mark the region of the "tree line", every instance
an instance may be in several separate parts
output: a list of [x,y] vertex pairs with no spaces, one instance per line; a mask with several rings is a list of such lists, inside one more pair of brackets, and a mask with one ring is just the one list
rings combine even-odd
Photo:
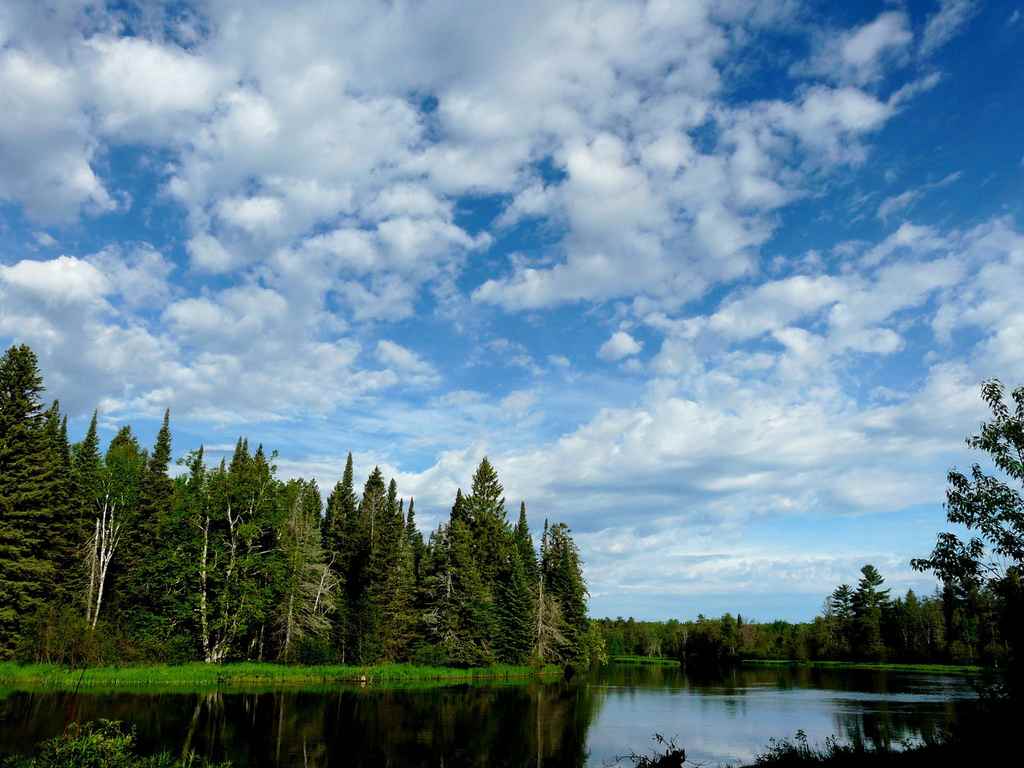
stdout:
[[602,619],[597,621],[609,654],[655,656],[695,661],[725,662],[741,659],[846,660],[928,663],[997,663],[1007,653],[1000,629],[997,603],[989,592],[959,593],[950,585],[929,596],[919,596],[912,589],[894,599],[877,569],[868,563],[861,570],[861,577],[855,587],[842,583],[825,599],[822,613],[809,622],[754,622],[729,612],[718,618],[699,617],[691,621],[644,622],[631,619]]
[[274,455],[240,437],[231,456],[211,464],[201,447],[179,459],[183,471],[171,476],[172,444],[168,412],[150,451],[142,447],[129,426],[122,427],[102,451],[95,413],[81,442],[69,442],[66,416],[57,401],[45,408],[43,382],[33,350],[23,345],[9,348],[0,360],[0,658],[75,663],[246,659],[363,664],[393,661],[462,665],[546,663],[579,665],[600,651],[586,615],[588,595],[579,553],[566,524],[544,524],[537,552],[522,502],[516,522],[508,520],[502,483],[486,457],[477,466],[468,494],[457,492],[449,517],[424,539],[416,524],[414,500],[400,497],[396,481],[374,468],[357,494],[351,453],[340,478],[324,500],[315,480],[277,478]]

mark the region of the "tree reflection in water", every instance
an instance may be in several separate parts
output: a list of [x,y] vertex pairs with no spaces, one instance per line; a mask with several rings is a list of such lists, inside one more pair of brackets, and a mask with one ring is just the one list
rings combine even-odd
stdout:
[[[441,765],[579,767],[586,763],[587,732],[600,707],[601,693],[585,685],[535,683],[528,685],[455,686],[382,690],[370,688],[327,691],[272,691],[257,693],[214,692],[195,694],[91,694],[78,697],[76,716],[81,721],[99,718],[122,720],[136,725],[140,752],[167,750],[233,762],[237,766],[437,766]],[[68,694],[14,693],[0,701],[4,735],[0,736],[0,751],[26,750],[39,741],[63,731]]]

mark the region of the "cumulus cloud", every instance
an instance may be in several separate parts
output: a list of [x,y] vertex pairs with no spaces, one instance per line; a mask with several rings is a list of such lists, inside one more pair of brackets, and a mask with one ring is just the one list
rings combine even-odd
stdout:
[[621,360],[627,357],[638,354],[642,350],[643,344],[635,339],[628,333],[624,331],[617,331],[599,348],[598,355],[601,359],[611,362]]

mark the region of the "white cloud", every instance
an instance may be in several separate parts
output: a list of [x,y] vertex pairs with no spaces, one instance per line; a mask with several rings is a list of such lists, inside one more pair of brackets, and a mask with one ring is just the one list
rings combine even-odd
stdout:
[[885,221],[893,215],[910,207],[929,191],[942,188],[954,183],[963,175],[959,171],[950,174],[941,179],[887,198],[878,206],[877,217]]
[[400,377],[405,382],[418,385],[435,385],[440,382],[440,376],[433,366],[411,350],[392,341],[383,339],[377,342],[375,354],[379,362],[398,371]]
[[831,31],[822,34],[817,53],[808,61],[792,68],[794,73],[823,76],[841,83],[860,85],[872,83],[882,77],[885,65],[906,52],[913,39],[907,16],[903,11],[885,11],[872,21],[854,29],[839,32]]
[[920,47],[921,55],[928,56],[957,36],[971,19],[978,9],[978,4],[973,0],[939,0],[939,10],[928,18],[924,31]]
[[11,266],[0,266],[0,281],[27,294],[40,299],[49,304],[96,302],[111,291],[111,286],[105,275],[87,262],[66,255],[47,261],[23,260]]
[[637,354],[642,350],[643,344],[632,337],[629,333],[620,330],[614,333],[598,350],[598,356],[605,361],[613,362]]

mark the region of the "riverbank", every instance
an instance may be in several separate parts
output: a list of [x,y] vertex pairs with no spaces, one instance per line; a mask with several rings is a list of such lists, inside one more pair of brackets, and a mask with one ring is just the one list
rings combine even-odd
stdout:
[[341,683],[373,685],[381,683],[410,684],[418,682],[447,681],[459,682],[518,680],[563,674],[561,668],[501,665],[479,668],[459,668],[393,664],[370,666],[329,665],[309,666],[245,662],[216,665],[200,663],[177,665],[146,665],[115,667],[72,668],[45,664],[20,664],[5,662],[0,664],[0,685],[22,685],[59,690],[99,687],[104,688],[162,686],[226,687],[237,686],[298,685]]
[[609,663],[615,664],[640,665],[678,667],[682,665],[679,660],[660,657],[652,657],[629,655],[619,655],[610,658]]
[[776,667],[797,667],[831,669],[857,669],[898,672],[913,672],[943,674],[981,674],[986,668],[976,665],[954,665],[925,663],[921,664],[849,661],[812,661],[790,660],[756,659],[744,659],[741,663],[745,666]]

